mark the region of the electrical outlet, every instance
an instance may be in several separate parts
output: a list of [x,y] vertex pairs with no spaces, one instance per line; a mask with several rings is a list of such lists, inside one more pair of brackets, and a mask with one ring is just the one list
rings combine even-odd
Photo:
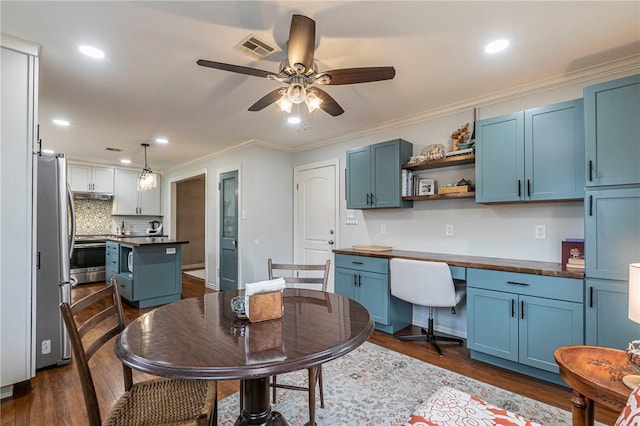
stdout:
[[387,230],[387,228],[386,224],[381,224],[380,227],[380,233],[382,234],[386,234]]
[[453,236],[453,225],[451,224],[446,224],[445,227],[445,235],[448,236]]
[[346,212],[346,217],[349,219],[354,219],[355,217],[355,210],[351,209],[347,209]]
[[546,226],[544,225],[536,225],[535,228],[535,239],[546,239]]
[[41,346],[41,353],[44,354],[49,354],[51,351],[51,340],[43,340]]

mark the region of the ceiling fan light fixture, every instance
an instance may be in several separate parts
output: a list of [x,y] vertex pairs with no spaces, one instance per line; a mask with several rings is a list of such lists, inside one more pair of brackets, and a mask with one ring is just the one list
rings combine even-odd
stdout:
[[299,83],[292,83],[287,90],[287,96],[290,101],[294,104],[298,104],[304,102],[307,96],[306,90],[303,85]]
[[292,108],[293,103],[290,101],[286,93],[277,101],[276,100],[276,105],[279,107],[281,111],[285,112],[290,113]]
[[315,91],[311,90],[307,93],[307,96],[305,100],[309,113],[313,112],[314,110],[318,109],[323,101],[320,97],[318,97]]

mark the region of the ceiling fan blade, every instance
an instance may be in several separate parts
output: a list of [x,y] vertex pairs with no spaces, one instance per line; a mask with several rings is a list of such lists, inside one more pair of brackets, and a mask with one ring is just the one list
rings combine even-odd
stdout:
[[235,65],[201,59],[197,61],[198,65],[202,66],[226,71],[248,75],[267,78],[270,75],[274,74],[271,72],[253,68]]
[[[317,77],[317,83],[331,85],[340,85],[362,83],[393,79],[395,75],[395,71],[394,67],[362,67],[360,68],[350,68],[333,70],[320,73]],[[326,75],[330,77],[330,81],[322,83],[322,77]]]
[[263,97],[251,106],[248,110],[251,111],[259,111],[270,105],[278,100],[282,95],[282,90],[286,90],[286,88],[278,88],[269,93]]
[[295,64],[299,64],[305,69],[300,69],[300,73],[305,73],[313,68],[313,63],[315,43],[315,21],[303,15],[294,14],[292,18],[288,43],[288,62],[291,67],[297,69]]
[[345,112],[343,109],[328,93],[317,87],[313,87],[310,91],[315,91],[316,95],[322,100],[322,102],[319,107],[324,111],[334,117],[340,115]]

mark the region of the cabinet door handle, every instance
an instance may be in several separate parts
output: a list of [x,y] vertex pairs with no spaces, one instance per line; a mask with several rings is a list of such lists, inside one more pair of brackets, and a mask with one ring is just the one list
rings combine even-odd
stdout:
[[517,184],[518,197],[521,197],[521,180],[519,180],[518,179]]
[[361,275],[359,273],[358,275],[358,287],[361,287],[362,285]]
[[511,310],[511,316],[512,318],[515,317],[515,301],[516,300],[512,299]]
[[592,308],[593,308],[593,299],[594,289],[592,285],[589,290],[589,307]]
[[531,197],[531,183],[529,179],[527,179],[527,196],[530,197]]
[[525,307],[524,301],[521,301],[521,319],[524,319],[524,305]]
[[372,193],[370,194],[371,200],[371,204],[373,207],[374,203],[374,194]]
[[367,200],[366,203],[368,207],[370,204],[370,195],[368,192],[366,195],[367,199],[366,197]]
[[593,181],[593,161],[591,160],[589,160],[589,181]]
[[354,279],[354,282],[353,283],[355,288],[357,285],[357,274],[355,274],[353,275]]
[[523,286],[529,286],[529,284],[528,283],[524,283],[512,281],[507,281],[507,284]]
[[591,194],[589,197],[589,216],[593,216],[593,197]]

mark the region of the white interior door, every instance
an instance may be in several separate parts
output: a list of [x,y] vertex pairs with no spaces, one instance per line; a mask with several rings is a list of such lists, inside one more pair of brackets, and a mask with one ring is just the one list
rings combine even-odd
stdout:
[[[338,240],[337,229],[338,207],[338,159],[296,167],[294,171],[294,206],[295,210],[294,219],[294,262],[306,264],[321,264],[332,257],[332,249],[337,246]],[[333,292],[333,273],[329,278],[328,290]]]

